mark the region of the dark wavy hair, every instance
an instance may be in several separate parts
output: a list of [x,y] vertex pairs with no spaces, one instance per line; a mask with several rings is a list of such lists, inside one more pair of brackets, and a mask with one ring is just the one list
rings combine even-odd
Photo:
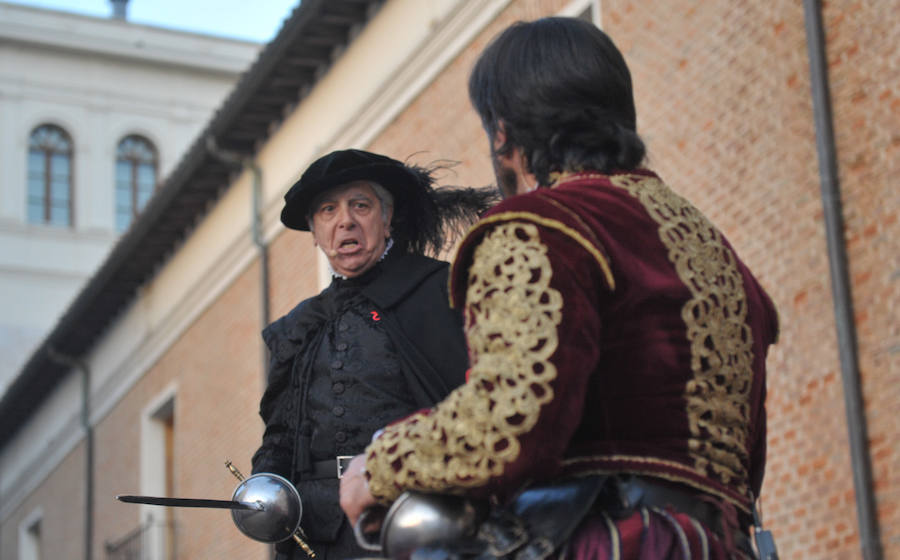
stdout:
[[492,41],[479,58],[469,80],[469,95],[492,142],[502,122],[507,141],[495,151],[505,155],[516,146],[522,150],[530,170],[542,185],[548,185],[553,172],[589,170],[604,172],[635,169],[645,156],[645,145],[636,132],[636,115],[629,70],[620,51],[604,32],[586,21],[573,18],[551,17],[534,21],[513,24]]

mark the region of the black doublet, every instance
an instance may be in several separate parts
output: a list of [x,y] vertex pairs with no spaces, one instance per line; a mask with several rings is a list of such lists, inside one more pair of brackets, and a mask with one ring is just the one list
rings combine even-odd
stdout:
[[328,297],[323,298],[326,305],[328,319],[323,326],[325,332],[322,342],[315,351],[305,404],[307,420],[312,427],[309,446],[312,462],[324,461],[339,456],[356,454],[370,442],[374,426],[383,426],[418,409],[407,387],[396,350],[387,333],[380,315],[371,302],[361,294],[358,283],[353,280],[342,281],[337,279]]
[[[304,301],[263,331],[263,337],[271,353],[268,385],[259,408],[266,427],[262,445],[253,457],[253,472],[272,472],[289,478],[296,485],[303,501],[302,527],[313,543],[353,540],[338,502],[338,478],[311,479],[311,463],[361,453],[377,429],[418,409],[432,406],[464,381],[467,359],[460,315],[448,307],[447,290],[448,263],[416,255],[390,255],[363,276],[347,280],[336,279],[318,295]],[[291,543],[277,547],[281,550],[299,549]],[[348,543],[340,542],[334,552]]]

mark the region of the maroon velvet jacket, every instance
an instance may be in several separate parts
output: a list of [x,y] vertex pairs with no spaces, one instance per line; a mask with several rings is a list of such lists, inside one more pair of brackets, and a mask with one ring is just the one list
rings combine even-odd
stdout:
[[608,176],[583,173],[562,178],[553,187],[510,198],[491,210],[468,234],[461,244],[450,278],[452,303],[464,307],[471,364],[470,381],[434,408],[391,425],[367,450],[371,493],[388,501],[407,488],[506,498],[528,484],[575,473],[635,473],[685,484],[749,510],[762,482],[765,455],[765,363],[768,346],[777,339],[777,314],[771,301],[719,231],[699,211],[646,170]]

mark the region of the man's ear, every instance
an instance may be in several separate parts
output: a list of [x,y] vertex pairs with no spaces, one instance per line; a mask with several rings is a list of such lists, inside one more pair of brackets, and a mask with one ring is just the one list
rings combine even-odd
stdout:
[[385,218],[385,239],[390,238],[392,233],[392,222],[394,207],[388,205]]
[[514,166],[519,164],[517,156],[520,151],[516,148],[509,150],[505,154],[501,154],[499,151],[501,147],[505,145],[507,141],[507,135],[505,129],[505,124],[503,121],[499,121],[492,142],[492,151],[496,160],[502,162],[508,166]]
[[496,130],[492,139],[493,148],[495,152],[507,142],[507,136],[505,130],[505,124],[502,120],[497,123]]

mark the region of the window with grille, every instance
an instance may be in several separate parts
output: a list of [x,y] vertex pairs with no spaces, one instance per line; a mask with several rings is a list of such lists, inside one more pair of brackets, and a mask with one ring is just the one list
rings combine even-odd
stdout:
[[72,168],[73,146],[70,136],[61,127],[47,124],[35,128],[30,137],[27,166],[27,218],[30,223],[69,227],[73,225],[73,209]]
[[115,217],[116,229],[121,232],[126,230],[131,224],[133,220],[143,209],[154,191],[157,181],[158,156],[157,151],[153,144],[145,138],[135,135],[129,135],[119,143],[117,150],[115,174]]

